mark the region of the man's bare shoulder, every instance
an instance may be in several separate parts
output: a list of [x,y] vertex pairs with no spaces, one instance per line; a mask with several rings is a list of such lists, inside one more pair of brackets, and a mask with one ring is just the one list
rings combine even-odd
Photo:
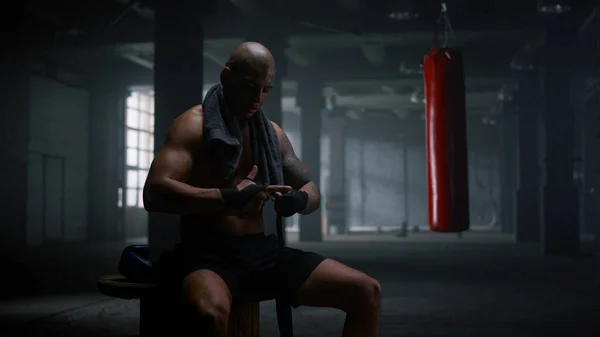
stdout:
[[275,131],[277,135],[280,147],[280,151],[283,156],[285,156],[289,154],[293,154],[294,152],[292,145],[288,137],[281,127],[277,124],[276,123],[271,121],[272,124]]
[[204,123],[203,109],[200,104],[189,109],[175,119],[170,130],[169,135],[170,140],[179,144],[190,146],[198,145],[202,142],[203,134],[203,121]]
[[197,105],[189,109],[179,116],[179,118],[180,118],[187,122],[198,123],[203,122],[203,117],[204,117],[202,105]]
[[280,142],[281,142],[283,136],[286,136],[285,133],[281,127],[276,123],[272,121],[271,122],[271,123],[277,135]]

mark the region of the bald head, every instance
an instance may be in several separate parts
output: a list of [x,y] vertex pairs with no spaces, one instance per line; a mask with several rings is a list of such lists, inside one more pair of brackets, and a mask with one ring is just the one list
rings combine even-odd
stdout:
[[244,42],[237,47],[230,56],[225,65],[233,71],[238,71],[243,74],[259,74],[257,73],[272,75],[275,71],[275,61],[270,51],[262,44],[255,42]]
[[248,118],[256,112],[264,102],[269,91],[274,86],[275,68],[275,61],[270,51],[264,46],[256,42],[244,42],[235,49],[229,58],[221,74],[221,81],[228,104],[235,115],[242,118]]

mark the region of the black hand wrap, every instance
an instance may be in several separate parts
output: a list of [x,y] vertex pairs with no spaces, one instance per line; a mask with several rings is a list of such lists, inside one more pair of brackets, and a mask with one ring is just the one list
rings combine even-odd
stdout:
[[292,190],[291,192],[284,194],[280,198],[275,201],[274,206],[277,213],[283,217],[289,217],[304,210],[306,208],[308,201],[308,194],[305,192],[296,190]]
[[232,208],[237,209],[241,208],[252,199],[252,198],[265,189],[265,186],[253,184],[246,187],[241,190],[237,190],[236,188],[229,188],[219,189],[224,202],[226,208]]

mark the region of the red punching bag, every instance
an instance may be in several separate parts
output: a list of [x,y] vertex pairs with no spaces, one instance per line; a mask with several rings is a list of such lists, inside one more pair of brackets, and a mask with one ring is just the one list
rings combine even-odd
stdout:
[[468,168],[466,130],[466,115],[465,88],[462,57],[460,51],[452,48],[434,48],[425,55],[423,62],[423,68],[425,87],[426,109],[426,132],[429,222],[431,230],[438,232],[461,232],[469,229]]

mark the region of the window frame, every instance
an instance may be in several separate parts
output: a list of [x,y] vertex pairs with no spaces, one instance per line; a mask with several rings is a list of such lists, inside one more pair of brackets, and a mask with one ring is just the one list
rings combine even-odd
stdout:
[[[127,208],[143,208],[143,196],[142,198],[143,187],[151,162],[154,156],[154,122],[155,118],[154,109],[154,93],[150,90],[131,91],[126,101],[124,126],[125,140],[125,192],[123,196],[124,201],[122,205]],[[130,142],[130,132],[135,132],[137,138],[134,143]],[[147,117],[146,125],[141,124],[141,116]],[[133,115],[138,120],[133,124],[130,119]],[[133,154],[137,158],[133,161],[130,159]],[[142,165],[142,159],[146,162]],[[145,159],[141,157],[148,155]]]

